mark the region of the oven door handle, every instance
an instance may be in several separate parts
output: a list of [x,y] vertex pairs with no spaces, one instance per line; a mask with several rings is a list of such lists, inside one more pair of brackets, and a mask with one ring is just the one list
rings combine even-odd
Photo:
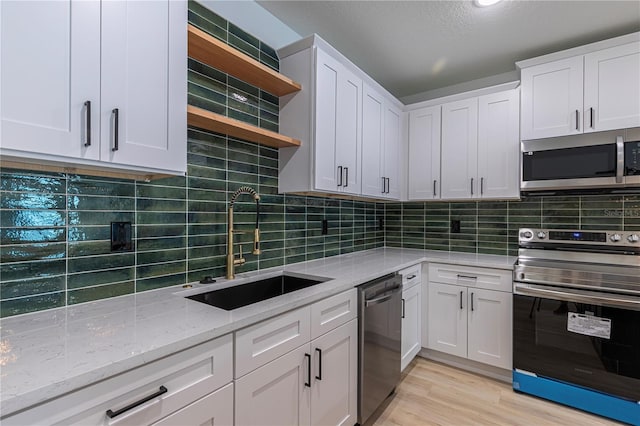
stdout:
[[640,311],[640,297],[633,296],[604,294],[597,292],[577,290],[560,288],[556,287],[535,285],[519,283],[514,283],[514,295],[521,295],[573,302],[585,303],[612,307],[623,308]]

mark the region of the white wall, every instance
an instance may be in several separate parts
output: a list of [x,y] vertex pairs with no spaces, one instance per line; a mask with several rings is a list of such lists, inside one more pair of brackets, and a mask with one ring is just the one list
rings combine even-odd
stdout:
[[222,17],[236,25],[240,28],[256,37],[276,50],[284,46],[299,40],[301,36],[253,0],[197,0],[202,4]]

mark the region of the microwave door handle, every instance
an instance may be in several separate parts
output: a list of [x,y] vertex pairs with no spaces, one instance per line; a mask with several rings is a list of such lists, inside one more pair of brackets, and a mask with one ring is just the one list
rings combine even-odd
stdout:
[[616,165],[616,183],[623,183],[624,161],[624,145],[622,136],[617,136],[616,139],[617,162]]

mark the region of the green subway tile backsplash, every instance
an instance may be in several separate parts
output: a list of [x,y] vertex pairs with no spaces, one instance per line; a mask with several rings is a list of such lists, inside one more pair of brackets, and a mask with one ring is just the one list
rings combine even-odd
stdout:
[[[541,228],[623,230],[640,230],[640,195],[599,195],[597,196],[532,197],[517,201],[394,203],[385,204],[386,214],[385,241],[388,246],[502,255],[517,255],[518,240],[517,232],[520,227]],[[451,233],[451,220],[460,220],[460,233]],[[420,215],[424,210],[424,219],[420,221]]]

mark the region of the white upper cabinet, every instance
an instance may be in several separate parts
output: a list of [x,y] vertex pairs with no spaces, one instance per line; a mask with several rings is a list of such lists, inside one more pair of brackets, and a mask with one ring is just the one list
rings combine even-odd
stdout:
[[408,200],[419,200],[440,199],[440,148],[441,126],[441,105],[413,110],[409,114],[409,139],[408,162]]
[[[107,1],[102,3],[102,58],[101,159],[109,162],[184,172],[186,161],[186,82],[185,73],[187,69],[184,2],[168,1],[141,2],[137,1]],[[116,150],[116,113],[118,117],[117,135],[118,145]]]
[[519,89],[514,89],[506,91],[478,97],[478,157],[477,161],[480,198],[517,198],[519,194],[519,158],[520,154],[519,133]]
[[2,36],[1,57],[2,72],[0,86],[1,146],[3,155],[25,162],[50,162],[87,169],[112,169],[157,173],[185,174],[186,166],[186,2],[169,0],[148,2],[126,1],[85,2],[72,0],[51,2],[2,1],[0,15]]
[[16,154],[35,153],[99,160],[100,58],[100,2],[68,1],[42,2],[2,1],[0,6],[0,63],[1,67],[0,98],[1,125],[0,146],[3,150],[15,150]]
[[363,92],[362,147],[362,195],[380,198],[398,199],[400,194],[398,167],[401,132],[401,112],[387,101],[382,94],[365,84]]
[[336,59],[318,47],[313,46],[283,58],[280,63],[282,72],[301,82],[303,89],[299,93],[283,97],[280,104],[281,132],[301,140],[301,147],[279,149],[279,192],[308,192],[360,194],[361,188],[360,180],[362,105],[362,80]]
[[522,93],[522,139],[526,140],[582,133],[583,79],[583,64],[582,57],[576,57],[523,69],[521,73]]
[[640,126],[640,43],[631,43],[585,55],[584,60],[584,132],[601,131]]
[[442,185],[442,199],[458,199],[471,198],[478,194],[477,169],[477,160],[478,148],[477,144],[478,126],[478,97],[449,103],[442,105],[441,167]]
[[537,139],[611,130],[639,126],[640,122],[640,46],[637,33],[610,41],[600,42],[600,46],[604,43],[609,47],[585,46],[567,51],[567,55],[574,51],[574,56],[561,59],[548,58],[548,60],[537,58],[520,63],[522,87],[521,134],[523,140]]

